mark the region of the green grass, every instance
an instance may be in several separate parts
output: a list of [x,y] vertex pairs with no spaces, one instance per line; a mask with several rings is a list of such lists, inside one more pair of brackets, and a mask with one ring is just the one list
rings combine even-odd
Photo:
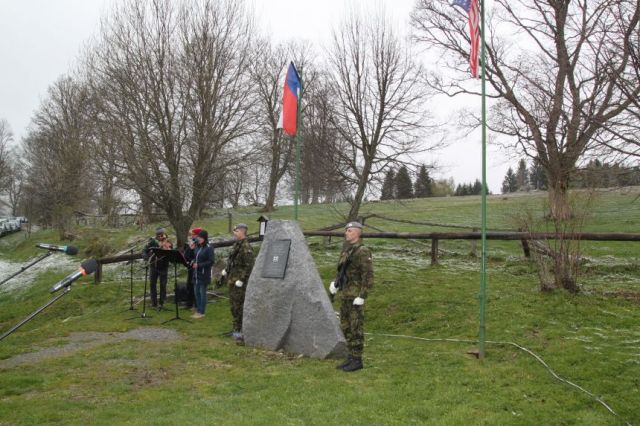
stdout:
[[[584,291],[576,296],[565,292],[539,293],[534,267],[522,257],[516,242],[489,242],[487,339],[515,342],[539,354],[557,373],[601,397],[621,416],[617,418],[590,397],[556,380],[528,354],[510,346],[488,344],[486,360],[480,361],[467,354],[476,344],[386,337],[379,334],[397,334],[434,339],[477,339],[479,260],[469,256],[470,242],[450,241],[440,243],[445,251],[438,266],[430,266],[425,243],[375,239],[367,243],[374,249],[376,282],[366,306],[365,370],[348,375],[335,370],[333,360],[316,360],[240,346],[219,335],[231,326],[227,300],[209,304],[206,318],[200,322],[166,321],[175,315],[172,311],[152,313],[153,318],[127,320],[140,312],[129,312],[128,266],[107,270],[104,283],[96,287],[86,278],[74,283],[72,292],[0,343],[0,362],[38,350],[65,347],[72,332],[118,333],[149,326],[178,330],[180,340],[169,342],[115,340],[11,368],[0,368],[0,424],[294,424],[532,424],[639,424],[640,382],[640,278],[639,243],[596,243],[582,246],[590,259],[579,279]],[[479,221],[477,196],[365,205],[363,211],[404,219],[476,225]],[[0,328],[6,330],[51,298],[46,289],[65,272],[41,273],[29,288],[10,293],[0,292]],[[627,223],[637,223],[639,209],[634,194],[600,193],[586,227],[594,231],[632,231]],[[544,195],[489,198],[490,227],[512,228],[513,213],[528,209],[542,217]],[[26,240],[20,235],[0,246],[0,258],[23,261],[35,255],[34,242],[56,242],[54,233],[45,230]],[[300,217],[305,230],[340,222],[347,205],[301,207]],[[308,242],[325,283],[331,279],[340,243],[311,237]],[[123,247],[133,238],[151,234],[153,225],[141,232],[131,229],[106,232],[113,247]],[[226,218],[219,216],[198,223],[218,237],[226,236]],[[389,231],[426,230],[430,228],[371,219],[371,224]],[[233,213],[235,219],[253,223],[259,214],[252,208]],[[92,234],[102,230],[79,229],[81,249]],[[269,217],[288,219],[292,214],[291,207],[283,207]],[[136,268],[135,294],[141,293],[140,268]]]

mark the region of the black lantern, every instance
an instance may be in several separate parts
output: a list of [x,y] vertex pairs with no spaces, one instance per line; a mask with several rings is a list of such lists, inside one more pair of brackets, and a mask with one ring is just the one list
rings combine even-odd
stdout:
[[266,215],[262,215],[256,220],[260,223],[259,228],[259,235],[262,239],[264,237],[269,219]]

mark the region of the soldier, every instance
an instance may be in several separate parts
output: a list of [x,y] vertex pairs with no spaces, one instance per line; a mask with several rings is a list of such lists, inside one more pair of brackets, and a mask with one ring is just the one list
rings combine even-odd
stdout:
[[341,254],[337,268],[338,272],[336,280],[330,283],[329,290],[333,297],[339,290],[342,292],[341,299],[340,315],[341,327],[348,344],[348,358],[342,363],[336,367],[346,372],[356,371],[363,368],[362,356],[364,345],[363,312],[365,300],[368,292],[373,286],[373,271],[371,251],[363,245],[361,237],[362,233],[362,225],[357,222],[349,222],[345,228],[345,246]]
[[222,277],[226,279],[228,284],[233,322],[233,329],[224,335],[234,337],[239,343],[243,341],[242,330],[243,311],[246,289],[246,285],[254,264],[254,253],[252,248],[247,239],[248,225],[241,223],[235,226],[233,231],[235,242],[227,261],[226,267],[221,273]]

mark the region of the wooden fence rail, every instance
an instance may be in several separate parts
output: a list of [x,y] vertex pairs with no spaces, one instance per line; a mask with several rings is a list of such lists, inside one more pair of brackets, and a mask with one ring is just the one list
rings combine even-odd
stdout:
[[[587,233],[559,234],[546,232],[542,233],[512,232],[491,232],[486,233],[487,240],[502,240],[521,241],[526,255],[528,257],[528,240],[546,240],[563,239],[593,241],[640,241],[640,234],[632,233]],[[438,244],[439,240],[478,240],[482,238],[480,232],[437,232],[419,233],[397,232],[362,233],[363,238],[406,239],[422,239],[431,240],[431,261],[433,265],[437,263]],[[102,266],[107,264],[132,261],[143,258],[142,253],[134,253],[97,259],[98,267],[95,273],[95,282],[100,283],[102,276]],[[306,237],[344,237],[344,232],[320,230],[316,231],[302,231]],[[212,242],[211,246],[215,248],[232,246],[235,241],[231,240]],[[256,242],[261,240],[259,236],[248,237],[249,242]]]
[[[486,238],[489,240],[505,240],[520,241],[526,258],[530,256],[529,240],[553,240],[557,239],[595,241],[640,241],[640,234],[618,233],[577,233],[571,234],[539,233],[496,231],[486,232]],[[481,240],[481,232],[440,232],[418,233],[396,232],[366,232],[362,234],[363,238],[408,239],[424,239],[431,240],[431,264],[437,264],[438,248],[439,240],[453,240],[457,239],[468,240]],[[305,231],[304,236],[339,237],[343,237],[344,232],[326,231]]]

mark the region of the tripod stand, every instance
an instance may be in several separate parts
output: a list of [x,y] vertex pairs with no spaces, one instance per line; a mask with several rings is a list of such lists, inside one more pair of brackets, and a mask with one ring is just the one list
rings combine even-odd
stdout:
[[[139,318],[145,319],[146,318],[152,318],[151,316],[147,316],[146,313],[146,295],[148,280],[149,262],[151,258],[145,261],[145,277],[144,282],[143,303],[143,307],[142,312],[140,316],[135,316],[128,319],[131,320]],[[133,304],[131,301],[131,305],[133,308]],[[131,289],[132,287],[132,280],[131,282]]]
[[129,310],[135,310],[136,308],[134,307],[133,300],[133,261],[134,263],[133,256],[134,252],[132,248],[130,251],[131,258],[130,263],[130,305]]

